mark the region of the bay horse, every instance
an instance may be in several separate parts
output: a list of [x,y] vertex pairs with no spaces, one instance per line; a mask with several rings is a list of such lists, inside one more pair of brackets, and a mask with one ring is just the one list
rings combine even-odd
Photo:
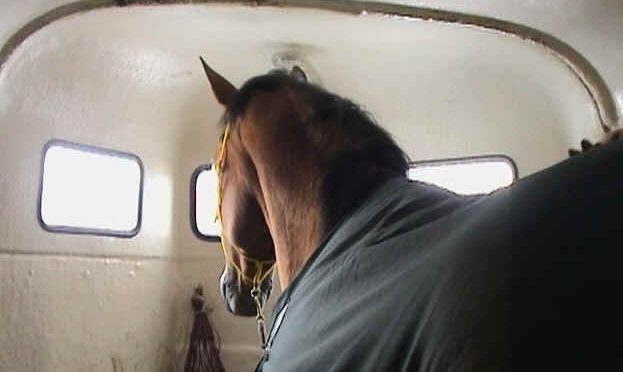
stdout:
[[[221,278],[221,289],[229,310],[236,315],[256,315],[256,306],[250,295],[259,264],[267,270],[260,272],[262,292],[265,300],[272,287],[268,273],[275,261],[281,288],[286,288],[291,278],[311,254],[330,229],[384,180],[393,177],[406,177],[408,159],[391,137],[355,104],[307,83],[307,78],[302,70],[295,65],[289,75],[280,70],[248,82],[240,92],[229,82],[213,70],[201,59],[217,101],[227,109],[221,121],[225,128],[215,155],[219,181],[220,207],[224,236],[230,244],[224,243],[228,264]],[[312,102],[318,110],[312,111],[307,105]]]
[[[612,216],[623,209],[623,144],[607,145],[544,170],[490,196],[462,197],[436,187],[406,180],[408,159],[389,134],[356,104],[307,82],[300,68],[288,73],[278,71],[250,79],[239,90],[201,60],[217,101],[225,108],[220,139],[215,155],[218,178],[218,214],[223,228],[221,241],[227,262],[219,285],[228,310],[237,315],[256,316],[264,353],[256,371],[503,371],[537,369],[573,370],[623,367],[620,338],[622,306],[610,299],[623,281],[618,264],[623,255],[609,243],[613,235],[620,236],[621,227]],[[275,306],[269,337],[265,340],[262,307],[270,292],[274,266],[283,292]]]

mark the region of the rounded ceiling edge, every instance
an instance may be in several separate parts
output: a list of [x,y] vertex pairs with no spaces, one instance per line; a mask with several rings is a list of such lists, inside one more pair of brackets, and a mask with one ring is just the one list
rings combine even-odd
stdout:
[[29,37],[47,25],[65,17],[78,13],[107,7],[135,5],[159,5],[213,3],[317,9],[354,14],[376,13],[392,16],[397,16],[466,25],[492,30],[538,44],[545,48],[570,69],[584,87],[594,105],[598,119],[603,130],[607,132],[618,124],[618,116],[615,100],[607,85],[595,67],[578,51],[557,37],[525,25],[489,17],[443,10],[382,2],[326,0],[259,0],[253,1],[243,0],[239,1],[223,0],[162,0],[158,1],[148,0],[84,0],[70,3],[51,10],[33,19],[14,33],[0,49],[0,75],[6,63],[14,51]]

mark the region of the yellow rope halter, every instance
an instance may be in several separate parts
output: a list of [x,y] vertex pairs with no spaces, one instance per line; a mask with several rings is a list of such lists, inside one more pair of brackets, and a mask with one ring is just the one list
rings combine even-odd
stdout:
[[259,290],[260,285],[267,277],[271,275],[275,264],[274,260],[258,260],[248,256],[238,247],[233,244],[229,244],[238,254],[242,258],[255,266],[255,273],[252,278],[245,275],[240,267],[229,255],[226,248],[227,240],[224,232],[224,228],[222,222],[222,173],[226,158],[226,147],[230,131],[229,123],[225,128],[218,155],[217,161],[215,162],[214,167],[217,177],[217,208],[215,217],[215,221],[219,221],[221,225],[221,235],[220,233],[221,246],[226,262],[235,269],[241,279],[252,285],[252,291]]

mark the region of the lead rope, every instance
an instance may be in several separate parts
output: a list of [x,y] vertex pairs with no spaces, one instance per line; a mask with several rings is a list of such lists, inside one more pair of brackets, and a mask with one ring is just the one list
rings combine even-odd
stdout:
[[[261,281],[255,279],[259,277],[262,271],[257,269],[253,284],[253,287],[251,291],[251,295],[253,299],[256,309],[256,320],[258,333],[260,340],[261,348],[265,350],[266,346],[266,340],[265,323],[263,311],[262,312],[263,305],[261,301],[261,294],[260,285]],[[268,272],[272,271],[272,266],[268,271]]]
[[248,283],[252,284],[251,294],[256,308],[256,317],[257,327],[262,349],[266,348],[265,320],[263,312],[263,306],[261,298],[261,284],[273,271],[275,262],[271,260],[260,261],[248,256],[238,247],[233,244],[229,244],[243,259],[255,265],[255,273],[253,278],[250,278],[244,274],[240,266],[235,263],[228,254],[225,247],[227,243],[222,222],[222,172],[226,156],[226,146],[230,131],[230,126],[226,125],[219,151],[218,158],[214,166],[217,177],[217,206],[215,218],[215,222],[217,221],[221,223],[220,245],[227,263],[235,269],[240,278]]

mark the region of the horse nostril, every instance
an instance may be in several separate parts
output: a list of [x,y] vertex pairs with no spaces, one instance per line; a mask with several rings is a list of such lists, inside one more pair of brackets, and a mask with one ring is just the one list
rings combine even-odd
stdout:
[[[254,300],[251,295],[251,287],[244,283],[240,283],[237,276],[229,269],[226,266],[219,279],[219,289],[223,302],[225,302],[228,312],[235,315],[246,316],[256,316],[257,310]],[[272,290],[272,280],[269,276],[260,284],[260,301],[261,305],[266,303]]]
[[222,274],[221,274],[219,286],[222,299],[225,303],[227,309],[231,314],[243,316],[256,316],[256,309],[250,294],[250,288],[240,287],[236,276],[231,273],[226,267]]
[[237,295],[232,289],[232,277],[226,266],[220,277],[219,284],[219,288],[222,300],[225,304],[228,311],[232,314],[236,315],[237,313],[236,299]]

